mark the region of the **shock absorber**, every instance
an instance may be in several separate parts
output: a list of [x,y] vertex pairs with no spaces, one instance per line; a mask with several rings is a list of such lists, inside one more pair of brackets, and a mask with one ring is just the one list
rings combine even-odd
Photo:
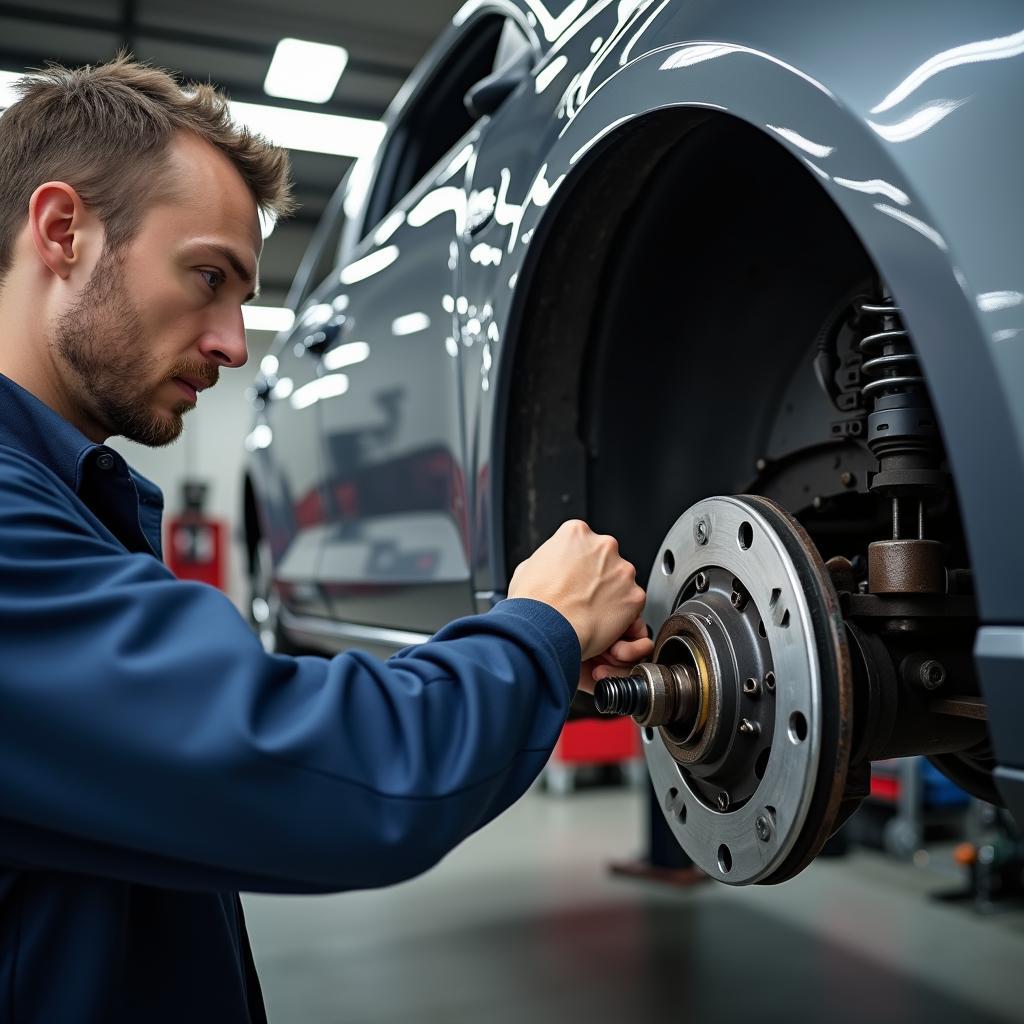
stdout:
[[926,499],[947,490],[947,474],[941,469],[942,451],[936,419],[917,360],[891,294],[883,287],[880,300],[860,303],[861,315],[876,322],[876,329],[858,343],[865,358],[860,371],[870,380],[862,388],[864,404],[869,408],[867,442],[880,467],[870,480],[870,491],[892,502],[892,538],[869,544],[869,590],[873,593],[943,593],[947,587],[942,543],[926,539]]

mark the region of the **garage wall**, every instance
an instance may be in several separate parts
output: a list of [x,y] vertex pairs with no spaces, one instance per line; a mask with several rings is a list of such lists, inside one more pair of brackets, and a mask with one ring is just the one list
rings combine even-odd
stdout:
[[247,338],[250,355],[248,363],[242,369],[222,370],[218,386],[200,397],[196,408],[185,416],[183,433],[175,443],[165,448],[147,448],[121,438],[113,439],[109,445],[124,456],[131,466],[163,488],[165,499],[165,518],[177,514],[182,508],[181,487],[186,478],[202,480],[208,484],[207,513],[227,523],[231,541],[228,556],[228,594],[243,611],[247,593],[242,535],[242,504],[241,481],[245,436],[252,428],[252,408],[244,393],[252,385],[259,363],[268,350],[274,336],[261,332],[249,332]]

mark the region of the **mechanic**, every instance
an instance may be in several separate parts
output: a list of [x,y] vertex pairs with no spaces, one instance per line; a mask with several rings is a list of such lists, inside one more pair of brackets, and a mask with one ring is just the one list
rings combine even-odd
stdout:
[[552,750],[576,688],[651,655],[640,616],[645,596],[612,539],[568,522],[515,571],[507,598],[488,613],[453,622],[424,644],[382,662],[356,651],[329,658],[268,655],[227,597],[207,585],[175,580],[160,560],[161,493],[104,443],[115,435],[157,447],[175,440],[198,392],[247,359],[241,304],[254,294],[262,241],[257,210],[283,216],[292,208],[286,154],[231,124],[224,99],[207,85],[181,89],[168,74],[122,59],[74,71],[54,66],[22,82],[21,98],[0,119],[0,801],[0,1019],[12,1022],[245,1022],[265,1019],[237,890],[312,893],[389,885],[418,874],[515,801],[532,782]]

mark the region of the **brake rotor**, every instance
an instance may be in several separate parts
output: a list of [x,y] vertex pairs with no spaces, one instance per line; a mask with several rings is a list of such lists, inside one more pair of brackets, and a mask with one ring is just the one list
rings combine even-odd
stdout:
[[728,884],[777,883],[796,875],[815,857],[837,823],[849,769],[853,705],[850,658],[835,590],[815,546],[796,520],[772,501],[757,496],[711,497],[692,506],[670,529],[659,552],[648,586],[647,619],[658,630],[653,661],[690,682],[692,714],[685,722],[644,727],[643,744],[650,775],[671,830],[687,854],[708,874]]

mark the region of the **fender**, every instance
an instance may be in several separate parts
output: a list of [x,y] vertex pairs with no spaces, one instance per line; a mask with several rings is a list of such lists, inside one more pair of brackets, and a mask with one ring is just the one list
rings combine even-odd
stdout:
[[[643,116],[673,107],[718,111],[743,120],[774,138],[807,167],[851,225],[898,299],[926,374],[958,486],[983,622],[1024,624],[1024,596],[1007,561],[1020,570],[1024,562],[1012,549],[1024,500],[1024,404],[1016,394],[1024,379],[1024,237],[1017,171],[1022,146],[1013,128],[1024,99],[1024,36],[1007,5],[989,4],[934,25],[926,20],[927,4],[916,3],[896,16],[890,7],[871,19],[892,38],[869,61],[850,63],[850,33],[863,25],[863,13],[813,11],[794,1],[753,17],[747,11],[738,27],[736,11],[705,3],[668,11],[665,4],[638,5],[653,16],[637,19],[634,34],[620,33],[615,49],[600,49],[588,68],[565,85],[544,164],[528,187],[509,176],[499,183],[474,176],[474,190],[497,185],[500,204],[513,211],[505,259],[486,293],[478,276],[470,295],[479,306],[492,305],[499,326],[513,325],[530,292],[508,290],[541,256],[523,241],[549,233],[579,180],[600,161],[623,131]],[[499,416],[496,423],[477,423],[477,478],[495,480],[502,470],[502,404],[479,403],[479,417]],[[578,67],[609,26],[596,18],[566,46],[555,43],[536,74],[561,86],[556,62]],[[491,369],[468,358],[467,381],[489,372],[495,382],[490,394],[501,394],[514,361],[514,333]],[[491,496],[491,538],[500,538],[500,501]],[[783,52],[777,45],[797,19],[802,29]]]

